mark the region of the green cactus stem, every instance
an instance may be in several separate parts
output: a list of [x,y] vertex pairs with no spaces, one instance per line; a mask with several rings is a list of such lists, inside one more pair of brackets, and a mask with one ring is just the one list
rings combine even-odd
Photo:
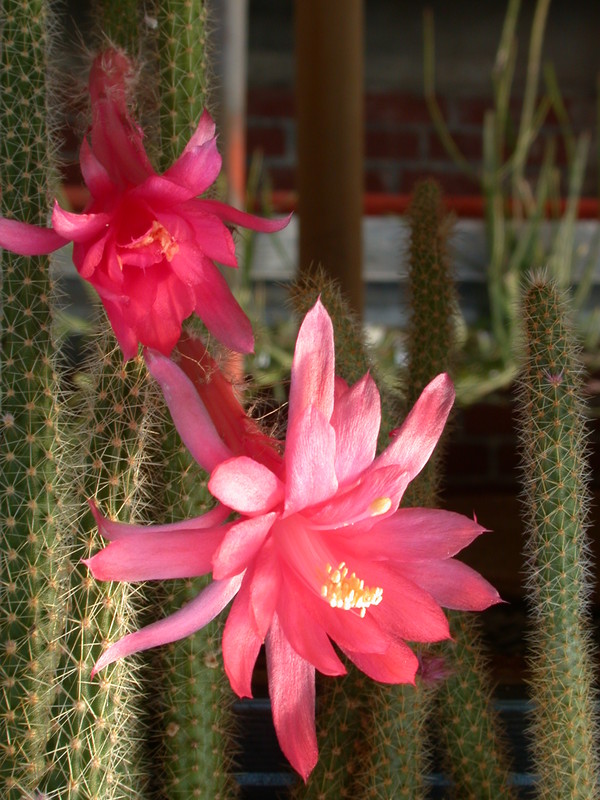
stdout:
[[123,800],[143,797],[147,778],[144,762],[143,734],[139,724],[142,691],[139,665],[133,657],[111,665],[92,679],[92,667],[106,644],[119,638],[137,626],[136,616],[140,589],[124,583],[105,584],[94,580],[81,560],[89,557],[103,545],[90,512],[86,510],[86,500],[93,499],[105,515],[124,521],[142,521],[149,500],[146,483],[154,438],[148,395],[149,379],[142,359],[124,363],[111,331],[99,336],[86,376],[85,407],[77,409],[79,422],[73,421],[73,432],[80,439],[84,453],[75,485],[78,495],[81,518],[77,537],[72,546],[72,563],[68,592],[68,611],[63,643],[64,656],[55,713],[57,729],[52,741],[53,760],[61,766],[46,789],[62,800]]
[[538,798],[588,800],[599,797],[598,727],[590,613],[592,571],[589,554],[588,523],[589,502],[585,412],[582,396],[582,366],[570,319],[566,294],[542,274],[533,275],[525,286],[521,308],[525,333],[525,351],[520,383],[519,406],[523,487],[523,514],[526,527],[527,584],[533,615],[530,639],[531,695],[534,709],[531,734]]
[[[0,431],[0,526],[2,541],[0,552],[0,681],[2,685],[0,751],[0,795],[8,800],[33,797],[50,767],[45,754],[54,695],[59,636],[63,625],[63,540],[71,534],[62,470],[65,443],[61,436],[61,407],[55,363],[55,344],[51,336],[53,288],[48,257],[24,258],[1,252]],[[47,115],[48,4],[42,0],[4,0],[1,11],[0,82],[0,214],[40,225],[47,224],[53,155]]]
[[[424,658],[442,659],[444,677],[429,695],[429,714],[435,714],[438,734],[442,744],[446,771],[452,779],[454,795],[462,800],[484,797],[507,798],[512,796],[503,738],[493,706],[493,687],[489,674],[477,618],[463,612],[449,611],[448,616],[453,640],[424,653]],[[441,371],[452,372],[456,353],[456,325],[458,302],[448,250],[448,237],[451,231],[452,218],[445,211],[440,187],[435,181],[425,180],[416,185],[408,214],[411,228],[409,263],[410,323],[408,327],[407,408],[411,407],[426,384]],[[403,504],[429,507],[436,506],[441,482],[440,466],[445,434],[428,464],[408,489]],[[419,741],[415,736],[413,748]]]

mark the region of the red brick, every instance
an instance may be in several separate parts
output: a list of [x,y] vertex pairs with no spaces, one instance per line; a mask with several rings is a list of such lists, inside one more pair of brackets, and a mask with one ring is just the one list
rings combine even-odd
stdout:
[[491,96],[489,97],[466,97],[454,98],[452,101],[452,106],[457,116],[456,123],[459,124],[476,125],[480,126],[483,124],[485,112],[493,108],[493,100]]
[[419,136],[418,132],[397,131],[377,129],[379,130],[367,130],[365,136],[366,158],[390,158],[402,160],[415,159],[419,157]]
[[295,114],[295,107],[294,94],[292,90],[288,88],[250,87],[247,96],[247,115],[252,116],[272,118],[293,118]]
[[[420,95],[389,92],[385,93],[368,93],[365,98],[365,115],[369,125],[376,123],[390,125],[424,123],[430,124],[431,118],[424,97]],[[441,101],[444,114],[446,110],[445,103]]]
[[[471,133],[451,131],[451,135],[459,150],[466,159],[471,162],[480,162],[482,158],[482,132],[479,131]],[[429,146],[428,153],[429,158],[436,160],[446,160],[453,161],[442,144],[435,130],[432,130],[428,138],[428,142]]]
[[377,167],[371,166],[367,166],[364,177],[365,189],[366,192],[393,194],[398,193],[398,169],[391,165],[382,164]]
[[274,166],[266,163],[264,167],[264,172],[271,188],[275,190],[292,190],[296,189],[296,169],[292,166],[288,167],[278,166]]
[[246,142],[247,152],[250,154],[256,151],[260,151],[267,156],[281,156],[285,154],[286,150],[286,131],[282,128],[274,125],[265,127],[261,126],[254,126],[250,123],[247,130]]

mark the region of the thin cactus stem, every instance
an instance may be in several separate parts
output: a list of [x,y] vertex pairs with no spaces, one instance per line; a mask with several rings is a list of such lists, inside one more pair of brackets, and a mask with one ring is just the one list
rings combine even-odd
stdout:
[[161,164],[166,167],[179,156],[194,130],[208,99],[208,86],[207,9],[205,0],[168,0],[159,3],[156,11],[158,42],[160,101],[159,116],[160,120]]
[[[429,658],[439,658],[443,664],[444,679],[432,685],[438,692],[424,690],[424,708],[417,709],[420,714],[436,711],[446,770],[452,780],[455,796],[461,799],[486,797],[511,798],[508,767],[492,701],[492,691],[478,625],[468,614],[452,611],[448,613],[453,642],[442,645],[433,652],[423,654],[425,675]],[[434,181],[424,181],[416,186],[409,213],[411,229],[409,283],[412,311],[409,332],[407,382],[407,399],[412,405],[428,381],[441,371],[452,371],[455,351],[455,325],[458,302],[448,252],[447,243],[451,222],[443,207],[440,188]],[[439,444],[430,462],[413,484],[405,502],[410,505],[436,506],[440,483],[440,449]],[[424,760],[423,754],[411,752],[420,745],[416,736],[403,750],[408,750],[405,757]]]
[[[59,653],[58,643],[64,617],[64,541],[71,535],[68,506],[63,481],[64,442],[61,438],[61,405],[52,329],[53,288],[48,257],[22,258],[3,251],[0,257],[1,308],[0,387],[0,528],[2,537],[0,599],[0,679],[2,687],[0,750],[0,795],[8,800],[34,797],[50,768],[45,752],[56,685],[55,674]],[[47,83],[50,10],[45,0],[5,0],[1,9],[0,86],[0,214],[41,225],[46,223],[52,171],[53,153],[47,113],[48,91]]]
[[532,628],[530,636],[530,688],[533,705],[533,719],[530,731],[537,783],[538,798],[590,800],[599,796],[598,720],[594,676],[590,606],[592,589],[588,531],[589,496],[585,414],[582,387],[582,365],[572,326],[567,294],[544,275],[534,274],[526,283],[521,304],[525,339],[519,403],[523,491],[523,514],[526,527],[527,586],[532,608]]

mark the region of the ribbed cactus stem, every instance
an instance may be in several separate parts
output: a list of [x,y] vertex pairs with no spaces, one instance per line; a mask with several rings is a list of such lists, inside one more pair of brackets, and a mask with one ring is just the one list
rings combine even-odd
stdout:
[[[0,551],[0,681],[3,695],[0,704],[0,795],[7,800],[33,797],[49,767],[45,754],[54,689],[59,637],[64,619],[62,538],[71,535],[62,480],[61,408],[58,393],[58,379],[53,366],[55,351],[51,335],[53,290],[47,258],[23,258],[1,252],[0,273],[1,344],[0,349],[1,404],[0,423],[0,528],[3,542]],[[52,154],[47,118],[47,84],[48,7],[44,0],[5,0],[2,5],[0,57],[0,214],[45,226],[49,207]]]
[[207,79],[208,65],[206,21],[207,13],[205,0],[167,0],[159,3],[156,11],[159,61],[161,164],[165,168],[179,156],[194,130],[207,103],[208,83]]
[[[437,693],[429,692],[429,713],[436,712],[446,771],[453,781],[455,796],[465,800],[483,797],[505,798],[511,796],[508,768],[497,716],[493,708],[492,683],[489,676],[478,621],[465,613],[451,610],[448,614],[453,640],[432,651],[434,658],[441,658],[443,665],[443,677],[437,681]],[[455,337],[458,302],[449,255],[448,242],[452,220],[444,208],[441,189],[434,180],[425,180],[416,185],[408,214],[410,225],[409,277],[410,317],[407,342],[408,362],[406,373],[407,408],[413,404],[426,384],[438,373],[452,371],[455,354]],[[445,436],[425,468],[409,487],[402,505],[431,507],[436,505],[440,486],[440,464]],[[408,759],[418,758],[412,749],[423,745],[415,736],[407,753]]]
[[142,760],[143,736],[140,730],[139,713],[141,693],[139,667],[132,658],[112,664],[92,679],[90,670],[106,645],[136,627],[136,607],[139,602],[139,589],[124,583],[105,584],[94,580],[81,560],[89,557],[103,545],[90,511],[84,511],[88,499],[94,500],[105,515],[124,521],[140,521],[148,502],[144,484],[153,451],[149,443],[154,440],[148,404],[148,378],[144,363],[139,358],[125,364],[112,334],[107,332],[99,338],[88,372],[87,406],[79,410],[79,426],[73,421],[74,433],[79,437],[85,451],[76,486],[82,517],[77,538],[73,545],[67,625],[64,637],[64,660],[56,711],[58,729],[52,741],[56,760],[62,768],[48,787],[63,800],[116,800],[142,798],[146,777]]
[[531,737],[540,798],[588,800],[599,797],[598,728],[590,614],[591,574],[587,529],[589,501],[585,411],[582,395],[582,367],[564,292],[539,273],[528,280],[521,303],[525,332],[525,351],[520,394],[520,426],[524,495],[523,512],[526,524],[527,581],[533,616],[530,643],[531,693],[534,709]]

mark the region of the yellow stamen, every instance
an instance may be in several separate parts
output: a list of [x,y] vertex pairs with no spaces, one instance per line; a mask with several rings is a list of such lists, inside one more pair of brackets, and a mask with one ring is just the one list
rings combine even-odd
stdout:
[[159,244],[161,251],[169,263],[179,249],[179,245],[164,226],[160,224],[157,220],[154,220],[151,228],[145,236],[134,244],[128,247],[139,249],[155,242]]
[[327,582],[321,586],[321,596],[328,601],[331,607],[346,610],[358,610],[361,617],[365,617],[366,609],[372,605],[377,605],[382,601],[383,589],[379,587],[369,587],[364,585],[364,580],[358,578],[354,572],[350,574],[345,562],[341,562],[335,570],[329,563],[326,568],[328,576]]
[[386,513],[391,508],[392,504],[391,499],[387,497],[379,497],[372,501],[372,502],[369,506],[369,511],[372,516],[377,516]]

